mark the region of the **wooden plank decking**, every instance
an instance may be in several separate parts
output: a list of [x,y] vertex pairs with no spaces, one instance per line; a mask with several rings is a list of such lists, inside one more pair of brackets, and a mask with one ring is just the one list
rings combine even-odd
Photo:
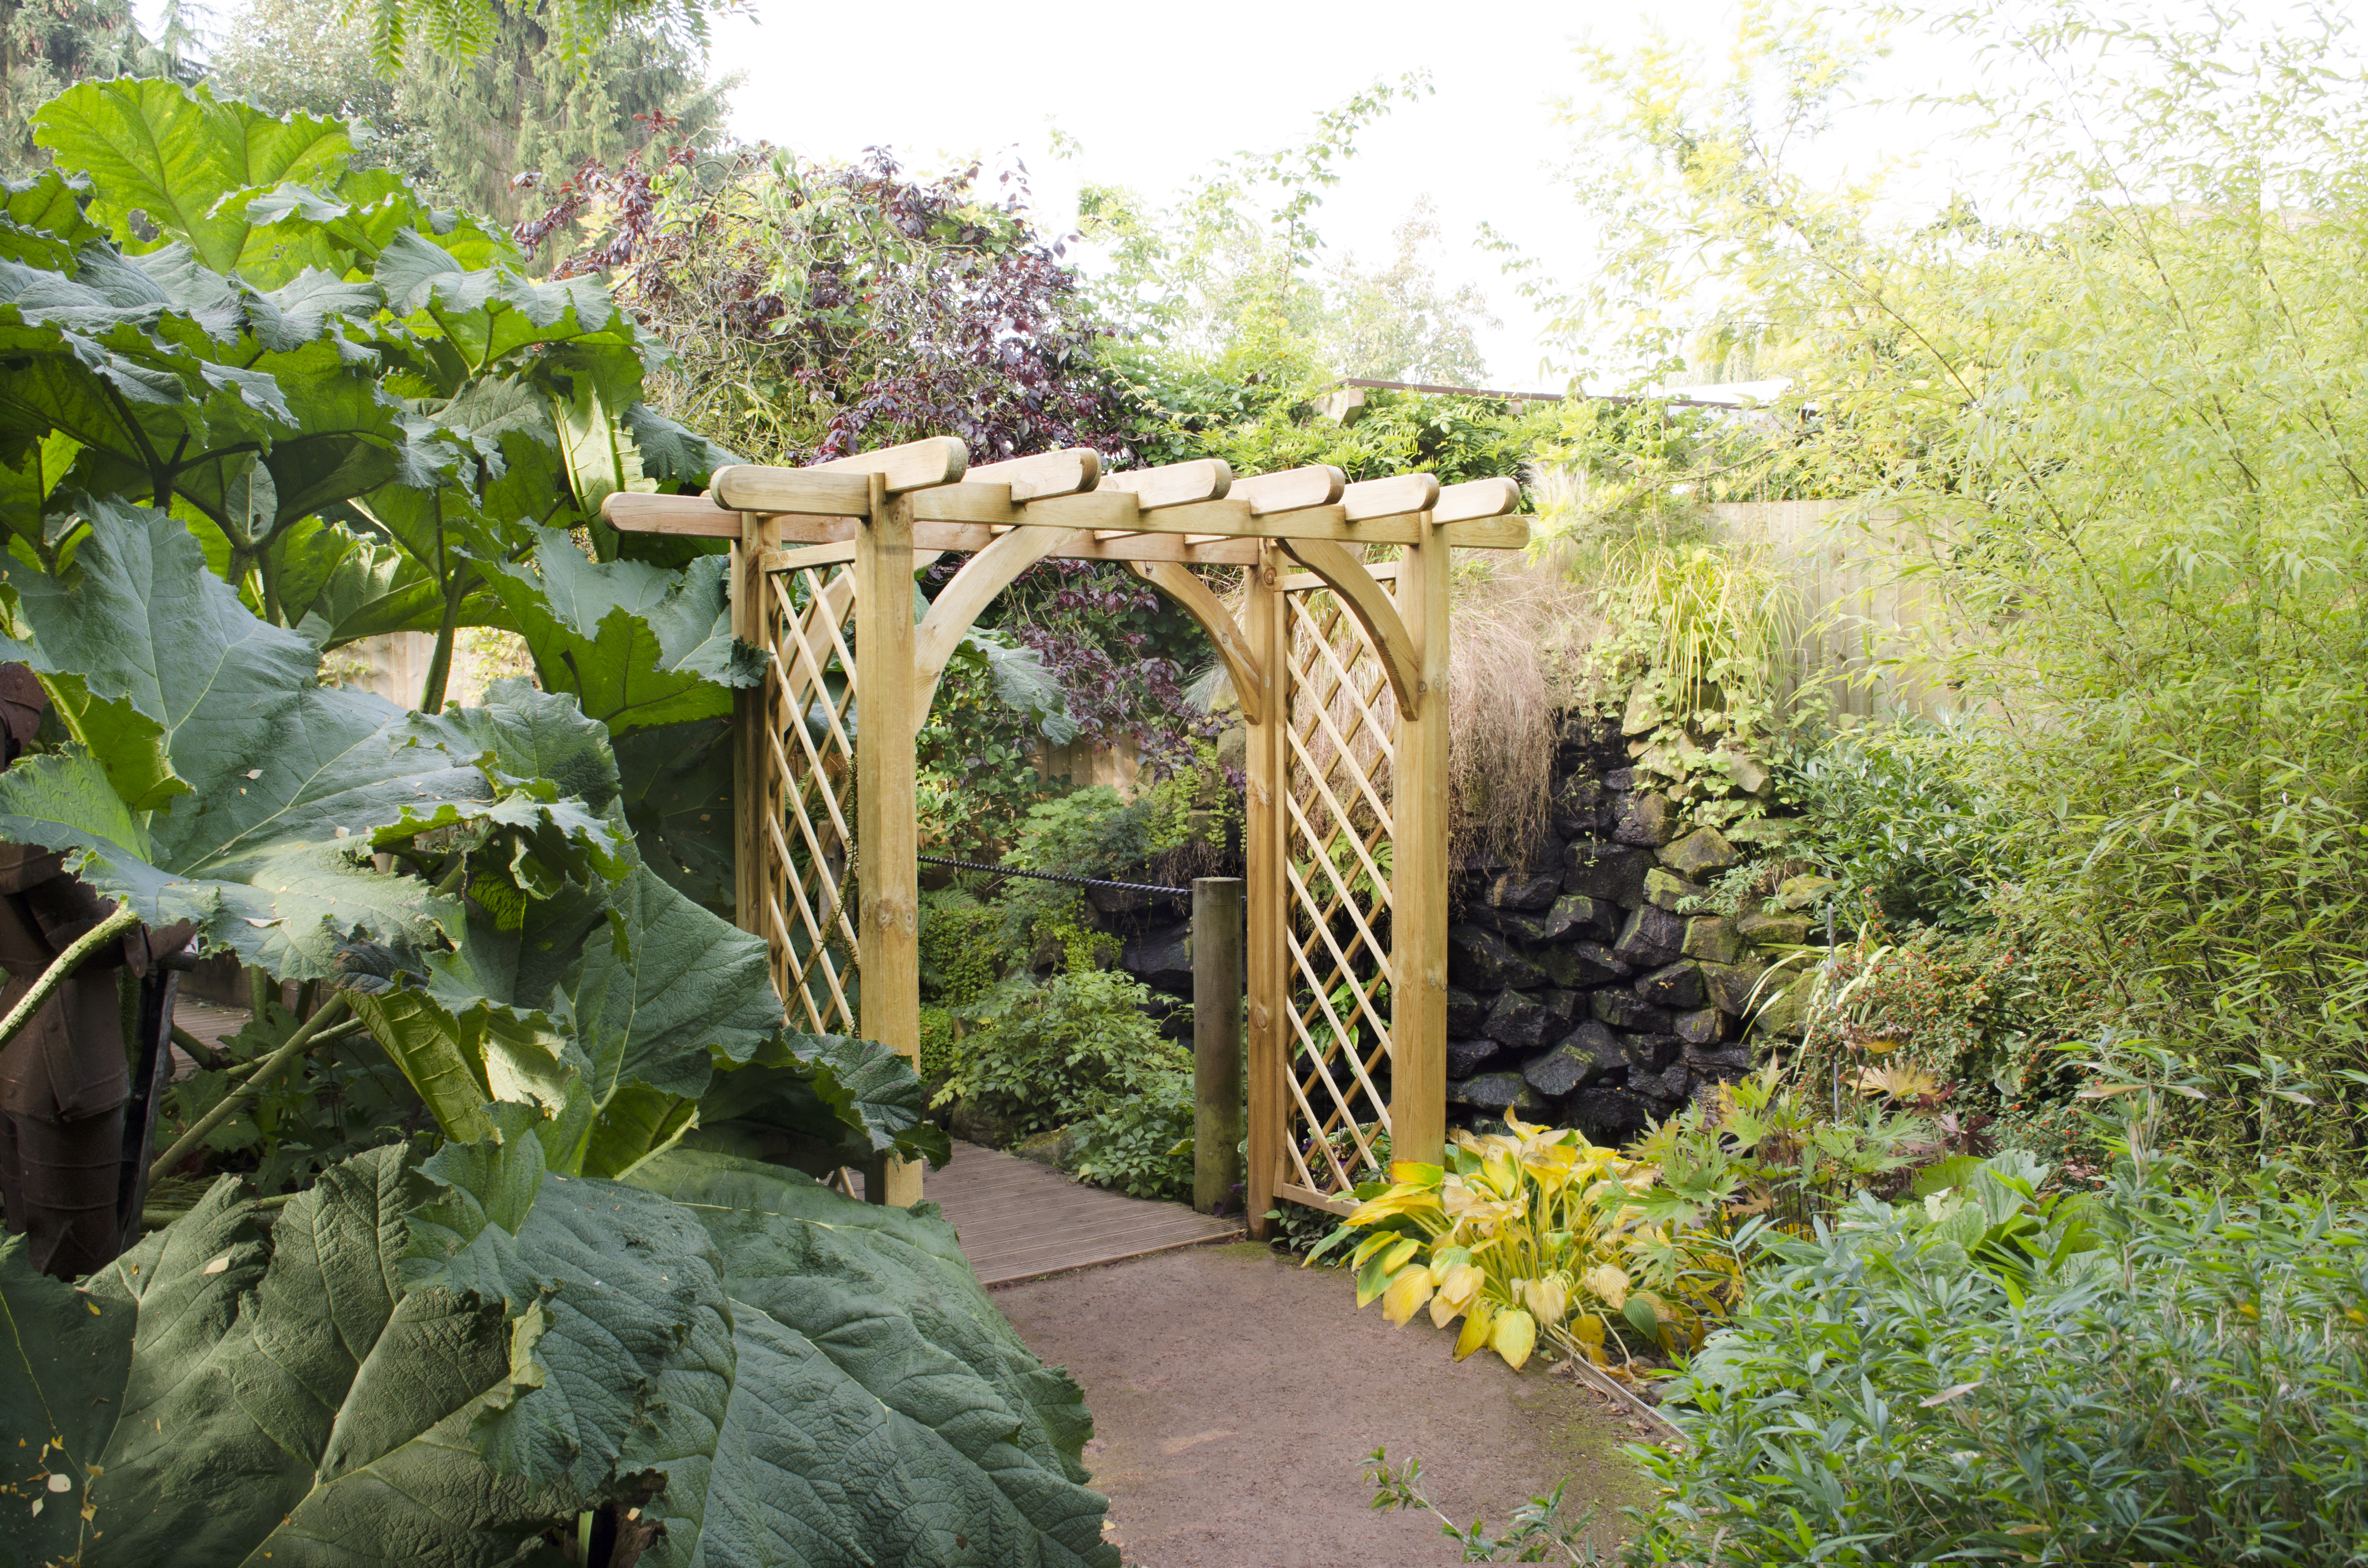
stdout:
[[[1140,1199],[1078,1184],[1044,1166],[966,1142],[955,1141],[953,1160],[943,1169],[926,1173],[923,1197],[940,1205],[983,1283],[993,1286],[1181,1246],[1236,1238],[1244,1233],[1239,1222],[1209,1218],[1182,1205]],[[248,1012],[185,998],[176,1004],[176,1019],[183,1028],[211,1046],[245,1025]],[[175,1078],[186,1077],[197,1065],[176,1049]]]
[[1240,1223],[1204,1216],[1183,1205],[1139,1199],[1074,1182],[1043,1165],[958,1140],[951,1163],[924,1177],[924,1198],[939,1204],[983,1284],[993,1286],[1183,1246],[1239,1237]]

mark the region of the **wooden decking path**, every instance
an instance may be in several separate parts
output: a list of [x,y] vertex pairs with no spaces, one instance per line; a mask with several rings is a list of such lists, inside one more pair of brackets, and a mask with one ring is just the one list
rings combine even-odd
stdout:
[[939,1204],[983,1284],[994,1286],[1184,1246],[1236,1237],[1243,1233],[1240,1223],[1204,1216],[1183,1205],[1134,1199],[1073,1182],[1050,1168],[958,1139],[951,1164],[924,1176],[924,1198]]

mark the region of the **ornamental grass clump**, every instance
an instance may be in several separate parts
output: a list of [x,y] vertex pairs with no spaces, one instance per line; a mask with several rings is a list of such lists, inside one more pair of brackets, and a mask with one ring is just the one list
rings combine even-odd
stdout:
[[1589,1142],[1578,1131],[1530,1125],[1508,1114],[1506,1134],[1476,1135],[1459,1130],[1444,1165],[1394,1161],[1387,1188],[1372,1188],[1343,1231],[1370,1230],[1353,1252],[1360,1308],[1379,1297],[1390,1322],[1402,1325],[1426,1308],[1436,1327],[1463,1320],[1452,1354],[1459,1362],[1486,1346],[1519,1369],[1543,1339],[1567,1354],[1608,1365],[1607,1347],[1624,1336],[1666,1348],[1699,1343],[1717,1300],[1718,1258],[1683,1232],[1648,1221],[1637,1202],[1658,1178],[1656,1169]]

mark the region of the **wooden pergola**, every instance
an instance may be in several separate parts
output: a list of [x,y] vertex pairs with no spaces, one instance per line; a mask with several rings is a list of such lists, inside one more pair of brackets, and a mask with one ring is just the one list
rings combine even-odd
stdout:
[[[730,539],[734,635],[774,654],[761,687],[741,693],[736,715],[735,832],[738,923],[770,944],[777,986],[802,1028],[875,1038],[918,1062],[916,739],[945,668],[977,617],[1020,573],[1045,558],[1119,562],[1203,627],[1229,674],[1247,728],[1248,1211],[1255,1228],[1277,1198],[1334,1210],[1384,1132],[1394,1157],[1437,1161],[1443,1151],[1447,979],[1449,559],[1451,548],[1514,549],[1528,541],[1511,480],[1442,486],[1422,472],[1350,483],[1327,465],[1238,477],[1216,459],[1105,475],[1093,450],[1065,450],[971,468],[962,441],[944,437],[795,468],[728,466],[701,496],[610,495],[603,513],[616,528]],[[914,574],[949,552],[970,557],[916,621]],[[1238,619],[1191,567],[1245,568],[1248,590]],[[920,1170],[891,1167],[887,1199],[907,1205],[920,1197]]]

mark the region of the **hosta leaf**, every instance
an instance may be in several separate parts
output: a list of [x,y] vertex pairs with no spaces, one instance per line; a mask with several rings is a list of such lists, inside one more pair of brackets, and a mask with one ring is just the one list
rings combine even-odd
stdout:
[[251,187],[322,178],[341,170],[351,146],[344,125],[301,113],[276,118],[242,102],[218,102],[206,88],[186,89],[167,80],[125,78],[76,85],[49,102],[35,116],[35,138],[65,170],[89,175],[95,184],[92,215],[111,226],[119,243],[132,243],[131,212],[138,211],[169,237],[184,241],[217,273],[234,269],[245,247],[249,226],[244,203],[222,199]]
[[87,1484],[32,1521],[37,1539],[12,1532],[41,1562],[72,1555],[87,1568],[165,1562],[383,1562],[490,1568],[596,1500],[495,1472],[472,1450],[471,1432],[487,1408],[512,1396],[511,1335],[500,1306],[438,1289],[407,1290],[400,1275],[408,1187],[399,1150],[384,1148],[329,1170],[264,1230],[226,1177],[188,1214],[75,1289],[24,1270],[13,1238],[0,1253],[0,1298],[20,1325],[96,1314],[95,1330],[64,1341],[80,1364],[58,1355],[39,1369],[48,1403],[74,1405],[85,1445],[103,1433]]
[[668,1483],[645,1511],[666,1522],[666,1535],[643,1561],[667,1568],[718,1568],[724,1563],[823,1561],[1030,1562],[1116,1568],[1120,1554],[1100,1534],[1106,1501],[1086,1487],[1080,1454],[1092,1427],[1074,1382],[1036,1360],[984,1293],[943,1221],[851,1200],[796,1175],[713,1154],[675,1151],[642,1165],[631,1181],[684,1205],[709,1232],[731,1301],[731,1344],[700,1377],[675,1383],[656,1431],[635,1438],[624,1462],[657,1466]]

